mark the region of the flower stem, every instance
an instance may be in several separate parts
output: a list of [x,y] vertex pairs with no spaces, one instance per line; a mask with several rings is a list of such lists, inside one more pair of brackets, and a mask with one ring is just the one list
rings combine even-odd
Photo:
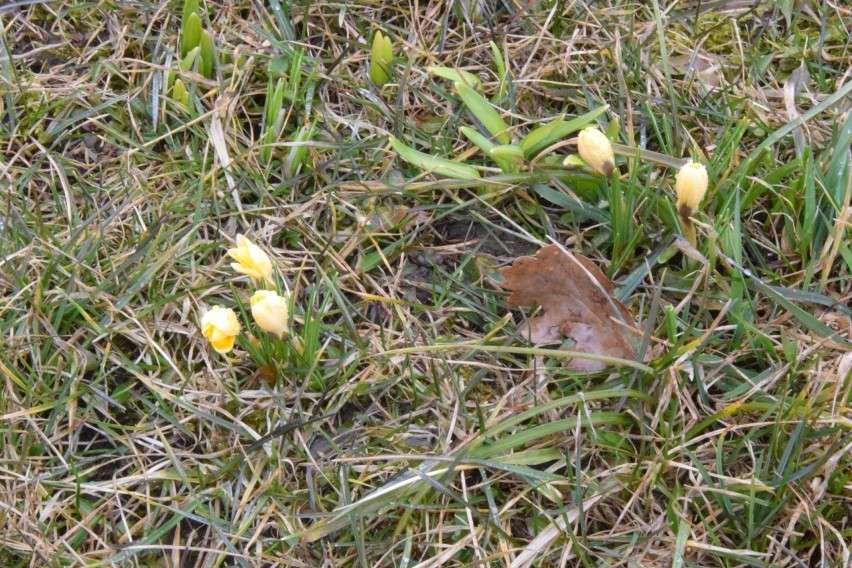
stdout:
[[679,210],[679,215],[682,232],[685,238],[693,247],[697,246],[697,241],[695,228],[691,216],[693,211],[683,204]]

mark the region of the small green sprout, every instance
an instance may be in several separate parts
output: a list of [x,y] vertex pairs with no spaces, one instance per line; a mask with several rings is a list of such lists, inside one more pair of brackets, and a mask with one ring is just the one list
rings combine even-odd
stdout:
[[370,61],[370,76],[372,80],[377,86],[381,87],[391,81],[392,64],[393,54],[393,45],[390,38],[377,31],[373,37]]

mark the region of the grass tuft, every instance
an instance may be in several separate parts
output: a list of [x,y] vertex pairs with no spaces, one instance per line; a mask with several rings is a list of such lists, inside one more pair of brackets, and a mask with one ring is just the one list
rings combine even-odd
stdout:
[[[121,3],[13,1],[0,10],[0,566],[659,566],[850,566],[852,470],[852,82],[852,12],[839,2],[654,2],[410,3],[213,2]],[[566,370],[566,352],[527,344],[522,335],[529,313],[508,310],[497,269],[554,241],[593,259],[612,279],[644,335],[638,360],[590,375]],[[233,307],[249,331],[251,283],[231,270],[226,250],[244,233],[270,255],[290,303],[291,331],[285,351],[243,334],[236,350],[220,356],[201,335],[198,320],[213,305]],[[696,248],[681,239],[673,188],[676,169],[690,157],[707,165],[711,187],[695,216]],[[607,181],[573,161],[576,128],[593,123],[614,138],[617,174]],[[371,41],[378,31],[394,41],[386,81],[370,81]]]

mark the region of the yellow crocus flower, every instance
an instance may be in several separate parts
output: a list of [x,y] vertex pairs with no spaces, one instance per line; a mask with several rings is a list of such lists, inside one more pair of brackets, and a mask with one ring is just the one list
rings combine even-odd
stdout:
[[707,170],[703,164],[693,162],[689,162],[681,167],[676,177],[675,187],[677,198],[677,206],[680,215],[681,208],[686,207],[688,210],[687,216],[691,215],[697,208],[707,191],[709,182]]
[[287,299],[272,291],[262,290],[258,290],[251,298],[250,303],[252,316],[260,328],[267,332],[276,336],[280,339],[284,334],[288,332],[288,316],[289,308]]
[[694,224],[691,218],[706,193],[709,183],[708,174],[704,165],[694,162],[688,162],[680,168],[676,176],[675,185],[677,210],[684,236],[692,245],[696,247],[697,239]]
[[587,127],[581,131],[578,137],[578,150],[581,158],[599,175],[610,176],[615,169],[614,154],[611,143],[607,137],[601,131],[594,127]]
[[220,353],[224,354],[230,351],[233,347],[236,337],[240,332],[240,323],[235,313],[232,309],[219,306],[215,306],[203,315],[201,320],[202,334],[208,339],[215,350]]
[[243,235],[237,235],[237,247],[228,250],[227,254],[237,262],[231,264],[232,268],[237,272],[248,276],[254,280],[257,285],[262,280],[268,283],[273,282],[273,271],[272,264],[268,256],[265,252]]

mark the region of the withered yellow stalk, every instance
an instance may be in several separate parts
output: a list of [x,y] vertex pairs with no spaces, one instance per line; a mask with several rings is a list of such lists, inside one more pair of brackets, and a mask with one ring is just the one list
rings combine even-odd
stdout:
[[676,177],[675,186],[677,201],[677,210],[684,237],[695,247],[697,242],[695,229],[692,216],[697,209],[707,190],[709,181],[706,169],[701,163],[690,162],[681,167]]

